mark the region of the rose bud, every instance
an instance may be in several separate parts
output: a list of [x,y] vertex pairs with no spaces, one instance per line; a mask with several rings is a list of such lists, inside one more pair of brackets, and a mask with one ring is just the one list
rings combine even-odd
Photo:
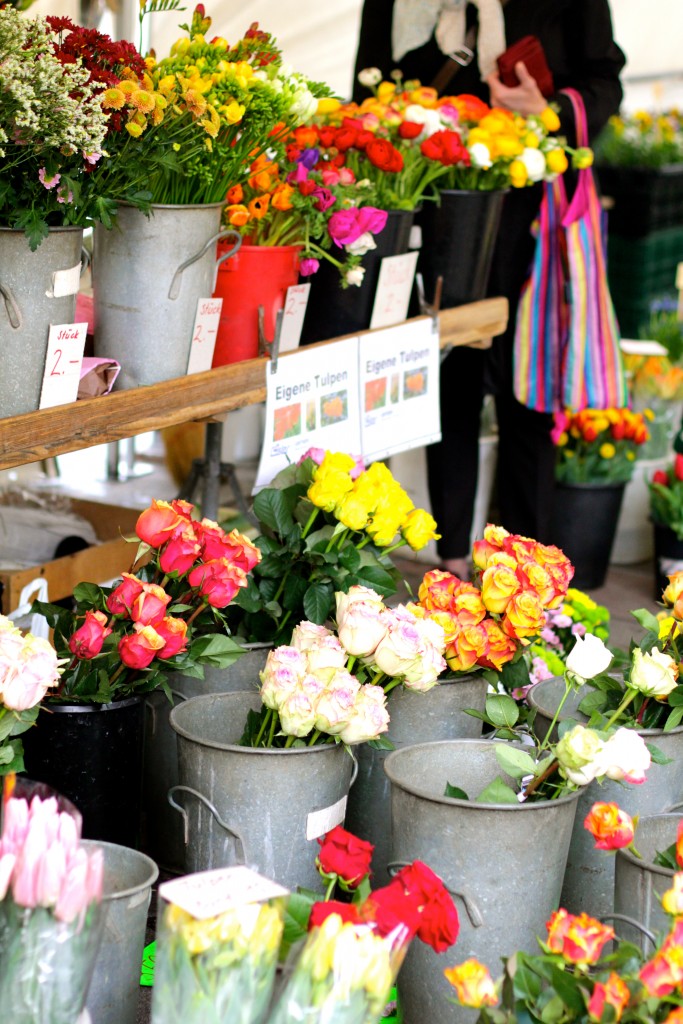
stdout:
[[122,582],[112,590],[106,601],[106,605],[109,611],[115,615],[123,615],[130,616],[131,610],[134,603],[138,596],[142,593],[143,587],[142,582],[135,576],[128,573],[122,573]]
[[183,619],[169,616],[156,623],[154,627],[159,636],[166,642],[158,654],[159,659],[167,659],[184,652],[187,648],[187,622]]
[[162,548],[159,557],[159,566],[165,574],[175,573],[181,575],[187,572],[196,562],[200,554],[201,548],[192,525],[188,523],[182,530],[178,530]]
[[153,500],[151,506],[141,513],[137,521],[135,530],[139,538],[151,547],[156,548],[166,542],[175,530],[183,522],[183,518],[169,502]]
[[131,609],[131,617],[134,622],[144,625],[152,625],[160,620],[165,616],[166,608],[172,598],[162,587],[155,584],[143,583],[141,592],[135,600]]
[[111,628],[107,628],[107,619],[103,612],[97,611],[86,611],[84,624],[73,634],[69,641],[69,649],[79,659],[88,660],[100,653],[105,638],[112,633]]
[[220,558],[201,564],[192,569],[187,578],[190,585],[197,590],[207,603],[213,607],[222,608],[227,606],[241,587],[247,586],[248,581],[244,572],[235,566],[230,564],[226,558]]

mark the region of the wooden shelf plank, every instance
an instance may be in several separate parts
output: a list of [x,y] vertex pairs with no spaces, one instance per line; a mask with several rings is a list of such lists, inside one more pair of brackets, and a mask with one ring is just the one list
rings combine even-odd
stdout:
[[[264,359],[255,359],[146,387],[113,393],[104,397],[82,401],[0,420],[0,470],[23,465],[61,454],[119,440],[186,421],[211,418],[265,400]],[[508,303],[504,298],[493,298],[440,312],[439,317],[440,343],[442,347],[473,343],[502,333],[507,325]],[[338,338],[318,344],[326,345]]]

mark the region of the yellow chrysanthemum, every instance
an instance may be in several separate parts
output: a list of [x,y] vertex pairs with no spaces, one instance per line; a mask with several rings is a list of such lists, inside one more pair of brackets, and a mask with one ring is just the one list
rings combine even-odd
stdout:
[[140,125],[133,121],[127,123],[125,127],[129,134],[134,138],[138,138],[141,136],[143,129]]
[[188,89],[183,98],[187,108],[192,115],[196,118],[203,116],[207,109],[207,101],[201,93],[193,89]]
[[105,91],[102,97],[102,104],[103,108],[117,110],[122,108],[125,103],[126,97],[123,91],[117,88],[110,88]]
[[130,104],[137,110],[144,114],[151,113],[155,107],[155,102],[154,97],[151,93],[141,89],[139,89],[130,95]]

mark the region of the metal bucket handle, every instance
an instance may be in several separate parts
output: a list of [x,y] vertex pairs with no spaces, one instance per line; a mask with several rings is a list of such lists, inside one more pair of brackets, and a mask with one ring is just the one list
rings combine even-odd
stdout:
[[[444,886],[451,895],[460,899],[464,905],[469,919],[472,926],[476,928],[483,926],[485,922],[478,905],[471,895],[464,891],[455,890],[444,882]],[[387,865],[388,872],[392,878],[396,875],[398,869],[409,866],[410,862],[400,861],[390,861]]]
[[238,251],[242,242],[242,236],[233,229],[224,229],[212,236],[199,251],[185,261],[176,269],[169,288],[168,296],[169,300],[176,300],[180,294],[182,275],[185,270],[204,256],[211,246],[219,241],[229,238],[236,241],[231,249],[216,260],[216,268],[223,262]]
[[10,325],[14,329],[21,329],[23,322],[21,313],[15,298],[10,288],[0,282],[0,294],[4,298],[6,310]]
[[640,922],[630,916],[616,913],[610,914],[602,915],[601,920],[603,921],[607,920],[620,921],[628,924],[633,927],[650,940],[655,949],[657,945],[657,941],[655,935]]
[[349,789],[352,787],[356,780],[359,772],[359,763],[357,758],[350,747],[347,747],[348,751],[354,763],[352,772],[352,776],[349,785]]
[[[144,702],[145,709],[149,712],[151,721],[151,729],[152,735],[156,735],[156,725],[157,715],[156,708],[152,702],[146,699]],[[180,702],[185,702],[188,698],[179,691],[171,689],[170,694]]]
[[205,796],[194,789],[183,785],[176,785],[169,789],[167,796],[169,804],[181,814],[183,819],[185,846],[189,841],[189,820],[185,808],[173,800],[173,795],[178,792],[186,792],[197,798],[200,802],[204,804],[216,821],[218,825],[238,841],[241,850],[240,859],[241,864],[247,864],[246,849],[244,839],[239,831],[222,820],[215,807]]
[[683,801],[679,801],[679,802],[674,803],[668,808],[666,812],[661,812],[664,813],[669,813],[679,808],[683,807]]

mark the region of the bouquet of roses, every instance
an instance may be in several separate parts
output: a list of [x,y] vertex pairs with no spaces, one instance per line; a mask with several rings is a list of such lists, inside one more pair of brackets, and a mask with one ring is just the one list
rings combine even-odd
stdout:
[[121,581],[107,588],[84,582],[75,588],[76,611],[36,602],[33,608],[46,617],[53,629],[56,651],[68,662],[54,697],[107,703],[118,696],[147,692],[166,683],[166,674],[175,670],[202,678],[204,665],[225,667],[244,651],[228,634],[224,610],[248,581],[248,574],[262,557],[257,547],[235,530],[228,534],[213,521],[193,519],[193,505],[177,500],[170,503],[156,500],[140,515],[135,528],[140,542],[134,566],[140,564],[136,572],[124,573]]
[[316,116],[316,129],[323,159],[329,165],[348,168],[359,178],[369,178],[377,187],[381,206],[388,209],[414,209],[433,189],[452,188],[490,190],[517,187],[554,177],[568,168],[567,153],[572,153],[575,166],[588,166],[592,158],[590,151],[572,151],[554,134],[561,126],[557,114],[550,107],[541,115],[526,118],[492,107],[471,95],[439,97],[435,90],[421,85],[418,81],[382,82],[379,69],[367,69],[359,75],[361,82],[374,90],[374,95],[360,104],[325,105],[325,114]]
[[[342,286],[361,285],[364,271],[360,264],[361,256],[375,245],[374,238],[385,226],[388,214],[372,205],[376,200],[375,189],[368,181],[357,181],[350,171],[333,169],[315,170],[320,155],[315,146],[315,133],[309,128],[297,128],[293,134],[284,155],[277,161],[274,156],[261,154],[251,163],[249,175],[245,182],[233,185],[228,191],[224,219],[226,224],[239,230],[249,245],[296,245],[302,248],[300,274],[305,277],[317,272],[321,259],[326,259],[338,268]],[[338,259],[329,252],[333,244],[343,252],[343,258]]]
[[613,928],[583,913],[574,915],[561,908],[553,913],[547,924],[547,934],[544,941],[539,940],[541,953],[517,952],[503,960],[503,977],[494,983],[487,966],[472,959],[445,970],[445,976],[455,989],[455,1002],[462,1006],[479,1010],[478,1024],[513,1024],[524,1021],[544,1021],[548,1019],[548,1006],[566,1024],[607,1021],[629,1024],[646,1021],[656,1024],[675,1024],[683,1014],[683,930],[681,893],[683,889],[683,876],[679,872],[661,904],[673,920],[669,932],[658,939],[654,951],[646,957],[637,946],[616,937]]
[[19,783],[15,794],[15,780],[12,774],[5,779],[2,831],[0,839],[0,1002],[7,1017],[17,1024],[64,1024],[75,1019],[84,1004],[103,919],[100,913],[103,878],[103,854],[99,849],[88,854],[80,844],[81,817],[61,808],[56,797],[42,798],[36,795],[28,799],[19,794],[24,783]]
[[349,455],[312,449],[296,464],[282,471],[270,485],[255,496],[253,508],[262,531],[255,544],[263,556],[246,588],[237,595],[227,616],[232,632],[249,641],[281,641],[289,638],[292,623],[307,619],[320,625],[326,622],[335,607],[335,593],[357,585],[371,587],[385,597],[397,592],[397,573],[387,555],[404,544],[418,551],[435,536],[436,522],[426,511],[417,508],[383,463],[375,463],[366,469],[361,462]]
[[336,633],[324,626],[304,621],[295,628],[289,645],[278,647],[269,653],[261,678],[262,713],[250,713],[243,744],[253,746],[298,746],[334,741],[346,743],[374,742],[388,728],[387,695],[399,684],[418,692],[425,692],[435,685],[446,664],[442,656],[445,644],[443,629],[439,624],[420,615],[420,609],[412,605],[387,608],[377,593],[366,587],[352,586],[347,594],[336,593]]
[[627,408],[611,409],[586,409],[576,412],[569,410],[556,414],[552,437],[557,449],[556,479],[562,483],[610,482],[626,482],[631,479],[638,450],[649,437],[647,422],[651,417],[651,412],[636,413]]
[[37,718],[40,703],[49,689],[58,685],[61,669],[55,650],[47,640],[29,633],[23,634],[6,616],[0,616],[0,775],[23,770],[22,743],[17,737],[30,728]]
[[[440,954],[456,942],[459,929],[458,915],[452,899],[441,880],[423,863],[417,860],[401,869],[388,886],[372,891],[369,882],[373,846],[338,826],[319,840],[321,849],[316,863],[327,888],[322,901],[314,903],[315,893],[291,895],[288,909],[290,941],[308,932],[308,939],[296,960],[290,979],[271,1016],[269,1024],[286,1024],[300,1020],[353,1024],[378,1020],[386,1004],[389,993],[411,940],[416,936]],[[353,894],[351,903],[332,899],[337,884],[344,892]]]

